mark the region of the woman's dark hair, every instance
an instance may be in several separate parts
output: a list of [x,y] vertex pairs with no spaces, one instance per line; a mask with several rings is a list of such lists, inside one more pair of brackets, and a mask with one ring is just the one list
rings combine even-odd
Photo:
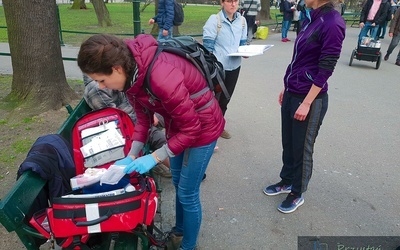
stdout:
[[125,71],[128,79],[131,75],[132,70],[133,71],[135,62],[132,54],[123,40],[114,36],[106,34],[100,34],[92,36],[82,43],[78,55],[77,62],[82,72],[87,74],[98,73],[108,75],[112,74],[112,67],[117,66],[121,66]]

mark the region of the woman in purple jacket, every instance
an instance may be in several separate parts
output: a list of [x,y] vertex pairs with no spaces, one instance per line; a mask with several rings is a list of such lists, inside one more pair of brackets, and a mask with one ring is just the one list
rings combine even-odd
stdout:
[[328,79],[332,74],[340,55],[345,34],[345,23],[339,12],[334,9],[333,2],[328,0],[305,0],[306,8],[306,18],[296,39],[291,63],[287,68],[284,78],[284,87],[280,94],[278,100],[281,107],[283,159],[283,166],[280,174],[281,182],[265,187],[263,191],[267,195],[288,194],[287,198],[278,206],[278,210],[283,213],[291,213],[304,203],[303,194],[306,190],[312,173],[314,144],[328,106]]
[[[158,47],[157,41],[151,35],[139,35],[135,39],[123,40],[111,35],[95,35],[82,43],[78,56],[78,64],[82,71],[98,83],[100,88],[106,88],[125,92],[137,116],[137,120],[133,137],[132,147],[127,157],[114,163],[118,165],[126,165],[125,173],[138,172],[142,174],[148,171],[169,156],[173,183],[176,190],[176,223],[171,234],[171,239],[182,249],[195,249],[202,218],[199,190],[202,179],[214,150],[217,140],[224,129],[225,121],[218,103],[213,94],[209,89],[206,81],[201,72],[188,60],[179,56],[169,53],[161,52],[155,61],[150,73],[150,83],[151,89],[156,99],[149,95],[143,86],[148,67],[152,61]],[[165,121],[167,143],[151,154],[139,157],[139,154],[148,138],[148,132],[153,121],[154,111],[163,116]]]

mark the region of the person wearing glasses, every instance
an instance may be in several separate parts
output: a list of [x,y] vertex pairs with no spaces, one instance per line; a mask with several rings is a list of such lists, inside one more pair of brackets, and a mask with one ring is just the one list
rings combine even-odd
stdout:
[[[225,85],[231,98],[229,99],[224,94],[220,94],[219,98],[219,102],[223,115],[226,113],[228,104],[232,97],[239,75],[241,63],[241,56],[227,56],[231,53],[237,52],[239,46],[247,44],[247,26],[245,18],[237,11],[239,6],[239,0],[221,0],[221,10],[216,14],[211,15],[208,19],[203,28],[203,45],[211,52],[212,52],[223,65],[225,72]],[[230,134],[225,128],[220,137],[228,139],[232,138]]]

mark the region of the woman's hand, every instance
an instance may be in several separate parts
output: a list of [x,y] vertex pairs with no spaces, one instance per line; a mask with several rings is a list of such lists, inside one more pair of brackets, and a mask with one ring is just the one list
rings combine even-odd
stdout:
[[136,159],[126,166],[124,170],[125,173],[129,174],[135,171],[141,174],[148,172],[151,169],[157,164],[156,159],[150,154],[143,156]]
[[278,98],[278,102],[281,107],[282,105],[284,91],[284,88],[280,93]]
[[306,118],[309,112],[311,104],[306,103],[302,102],[296,111],[294,115],[294,119],[301,121],[304,121]]

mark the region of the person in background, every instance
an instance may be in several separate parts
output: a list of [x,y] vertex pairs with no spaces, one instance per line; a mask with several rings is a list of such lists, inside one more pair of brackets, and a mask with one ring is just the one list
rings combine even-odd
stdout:
[[[84,82],[85,86],[84,95],[84,99],[91,109],[96,110],[107,107],[111,107],[120,109],[126,112],[130,117],[134,124],[136,124],[136,115],[133,108],[130,104],[124,93],[114,90],[105,88],[101,89],[96,81],[93,81],[90,77],[84,76]],[[167,141],[163,130],[164,126],[164,120],[157,112],[154,116],[154,122],[150,129],[148,142],[150,146],[150,150],[154,151],[163,146]],[[170,167],[169,158],[167,158],[161,163],[157,164],[157,167],[153,168],[153,172],[163,177],[170,178],[172,177],[169,167]]]
[[[237,52],[239,46],[247,44],[247,27],[246,22],[239,12],[237,12],[239,0],[221,0],[221,10],[216,14],[211,15],[206,22],[203,28],[203,45],[211,52],[212,52],[223,65],[225,72],[225,80],[224,82],[230,96],[230,100],[222,93],[219,97],[219,105],[224,116],[226,112],[228,104],[232,98],[239,75],[241,63],[241,57],[233,56],[228,56],[229,53]],[[230,133],[224,129],[221,138],[230,139],[231,137]]]
[[158,8],[157,15],[149,20],[148,24],[152,25],[157,22],[159,28],[159,32],[157,40],[173,38],[173,30],[174,8],[174,0],[159,0],[158,4]]
[[289,0],[282,0],[281,4],[283,4],[283,13],[282,31],[281,30],[282,38],[282,42],[286,42],[291,41],[291,40],[287,38],[287,35],[289,30],[294,16],[294,12],[295,8],[293,3]]
[[261,5],[260,0],[240,0],[240,5],[243,11],[243,15],[246,19],[248,35],[247,33],[247,43],[250,44],[252,40],[254,35],[254,31],[253,28],[255,24],[256,20],[256,17],[261,10]]
[[346,6],[344,2],[344,0],[338,0],[334,5],[336,10],[343,15],[345,11]]
[[390,21],[392,20],[394,12],[392,6],[395,5],[394,1],[392,0],[390,0],[390,6],[388,9],[388,11],[386,17],[383,22],[379,27],[377,32],[377,36],[376,40],[383,39],[384,39],[386,33],[386,29],[389,22]]
[[[175,225],[171,231],[169,239],[174,249],[190,250],[195,249],[202,220],[202,212],[200,198],[200,185],[214,150],[217,140],[224,129],[225,121],[217,101],[212,91],[208,88],[207,81],[199,70],[188,60],[177,55],[165,52],[161,52],[154,62],[150,75],[149,81],[153,94],[157,96],[157,100],[153,99],[143,86],[148,68],[152,62],[158,47],[158,43],[151,35],[141,34],[134,39],[123,40],[115,36],[102,34],[92,36],[82,43],[77,58],[78,65],[82,71],[98,83],[100,89],[107,88],[125,93],[136,114],[137,119],[133,139],[132,147],[126,158],[117,161],[114,165],[126,165],[124,172],[129,174],[135,171],[141,174],[146,173],[157,164],[169,157],[172,176],[172,181],[176,191],[175,218]],[[158,113],[164,118],[167,143],[152,153],[139,157],[139,154],[147,140],[154,113]]]
[[[400,39],[400,9],[399,7],[396,11],[394,16],[391,22],[389,32],[389,37],[391,37],[392,38],[386,54],[384,57],[385,62],[386,61],[388,60],[390,55],[399,43]],[[400,50],[399,50],[395,64],[395,65],[400,66]]]
[[361,44],[362,38],[367,36],[368,32],[370,32],[370,37],[377,40],[379,24],[382,24],[386,18],[388,10],[390,5],[388,0],[367,0],[362,9],[360,16],[360,20],[359,27],[361,28],[358,41],[358,44]]
[[296,8],[299,13],[299,17],[297,22],[296,31],[296,35],[298,35],[303,25],[303,22],[305,18],[306,13],[304,0],[299,0],[296,5]]
[[283,164],[280,174],[281,182],[265,187],[262,191],[268,196],[286,193],[288,197],[277,207],[281,213],[291,213],[304,203],[303,193],[306,192],[312,174],[314,145],[318,132],[328,108],[328,79],[332,75],[342,50],[342,46],[345,36],[346,24],[339,12],[334,9],[334,0],[305,0],[306,10],[306,17],[301,30],[295,41],[292,60],[287,69],[283,79],[284,85],[277,100],[281,106],[282,140],[283,151],[282,156]]

